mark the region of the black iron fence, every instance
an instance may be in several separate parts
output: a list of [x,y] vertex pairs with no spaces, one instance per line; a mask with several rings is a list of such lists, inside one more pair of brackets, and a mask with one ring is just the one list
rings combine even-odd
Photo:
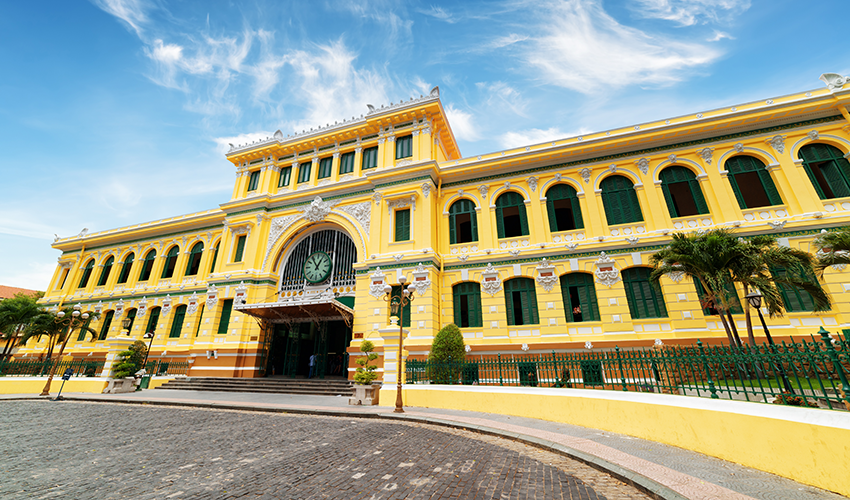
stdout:
[[821,329],[819,339],[784,342],[780,344],[736,347],[727,345],[706,346],[699,342],[692,346],[659,346],[644,348],[524,355],[493,355],[469,356],[463,361],[408,360],[406,364],[406,383],[462,384],[597,389],[664,393],[844,410],[850,410],[850,387],[846,378],[850,371],[850,340],[846,331],[843,339]]
[[[55,361],[53,360],[2,360],[0,363],[0,376],[48,376]],[[73,369],[73,376],[78,377],[96,377],[101,376],[105,362],[103,361],[91,361],[83,359],[70,360],[60,361],[55,371],[56,374],[61,374],[69,368]]]

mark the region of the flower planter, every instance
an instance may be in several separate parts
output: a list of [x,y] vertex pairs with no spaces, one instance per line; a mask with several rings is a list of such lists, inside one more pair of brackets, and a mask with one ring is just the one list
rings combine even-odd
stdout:
[[125,377],[127,378],[115,379],[110,379],[107,386],[102,393],[109,394],[114,394],[134,392],[136,388],[135,383],[135,377]]
[[374,382],[370,385],[354,385],[354,395],[349,398],[349,405],[377,405],[379,402],[379,396],[382,383],[380,382]]

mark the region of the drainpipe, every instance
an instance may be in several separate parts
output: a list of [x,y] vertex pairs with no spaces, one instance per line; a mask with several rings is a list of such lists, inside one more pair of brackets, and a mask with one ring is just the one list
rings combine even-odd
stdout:
[[[443,254],[439,253],[440,263],[440,271],[437,280],[438,304],[438,332],[442,327],[442,281],[444,266]],[[439,211],[439,204],[441,201],[441,191],[442,179],[440,178],[438,182],[437,203],[437,212],[438,220],[442,215]],[[438,229],[436,239],[436,245],[437,249],[436,253],[440,252],[441,249],[440,244],[440,237],[441,227],[438,222],[437,227]]]

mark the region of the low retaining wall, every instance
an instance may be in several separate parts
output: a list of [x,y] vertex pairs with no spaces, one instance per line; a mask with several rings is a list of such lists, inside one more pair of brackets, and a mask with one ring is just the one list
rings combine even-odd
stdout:
[[[11,394],[36,395],[41,394],[48,377],[0,377],[0,394]],[[109,378],[105,377],[73,377],[66,382],[62,393],[86,393],[101,394],[107,385]],[[161,377],[153,377],[150,382],[149,389],[153,389],[175,378],[174,376],[163,376]],[[60,375],[52,380],[50,392],[51,396],[56,396],[63,382]]]
[[[741,464],[845,495],[850,495],[850,476],[845,469],[850,459],[850,413],[834,411],[660,394],[595,390],[475,386],[405,385],[403,389],[405,405],[411,406],[474,411],[533,418],[616,432],[680,447]],[[395,387],[381,390],[381,401],[395,401]]]

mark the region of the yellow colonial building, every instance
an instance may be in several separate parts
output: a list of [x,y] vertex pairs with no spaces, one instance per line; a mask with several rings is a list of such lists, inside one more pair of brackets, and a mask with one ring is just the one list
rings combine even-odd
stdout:
[[[415,288],[414,301],[405,313],[406,347],[412,355],[425,355],[439,327],[453,322],[460,326],[472,353],[530,353],[673,342],[727,337],[718,317],[701,308],[694,282],[680,276],[663,277],[660,288],[648,284],[650,256],[669,241],[672,233],[732,227],[742,236],[771,233],[781,244],[813,252],[812,241],[823,229],[850,224],[850,113],[850,82],[837,74],[824,74],[825,88],[470,157],[461,156],[436,87],[429,95],[379,107],[368,106],[366,115],[288,136],[279,131],[263,141],[231,147],[225,158],[235,166],[233,197],[213,209],[132,226],[56,239],[53,247],[63,252],[43,302],[49,308],[78,304],[100,311],[97,340],[71,338],[69,356],[105,358],[112,339],[140,338],[153,331],[152,357],[190,362],[189,376],[307,375],[310,355],[317,354],[319,376],[349,374],[347,352],[356,353],[361,338],[373,339],[384,356],[385,381],[395,381],[398,333],[390,327],[385,285],[400,293],[403,276]],[[822,325],[833,331],[850,325],[847,270],[829,269],[822,284],[834,301],[831,312],[813,313],[810,297],[795,290],[783,290],[788,314],[768,321],[774,336],[809,335]],[[44,344],[30,344],[17,355],[37,356]]]

